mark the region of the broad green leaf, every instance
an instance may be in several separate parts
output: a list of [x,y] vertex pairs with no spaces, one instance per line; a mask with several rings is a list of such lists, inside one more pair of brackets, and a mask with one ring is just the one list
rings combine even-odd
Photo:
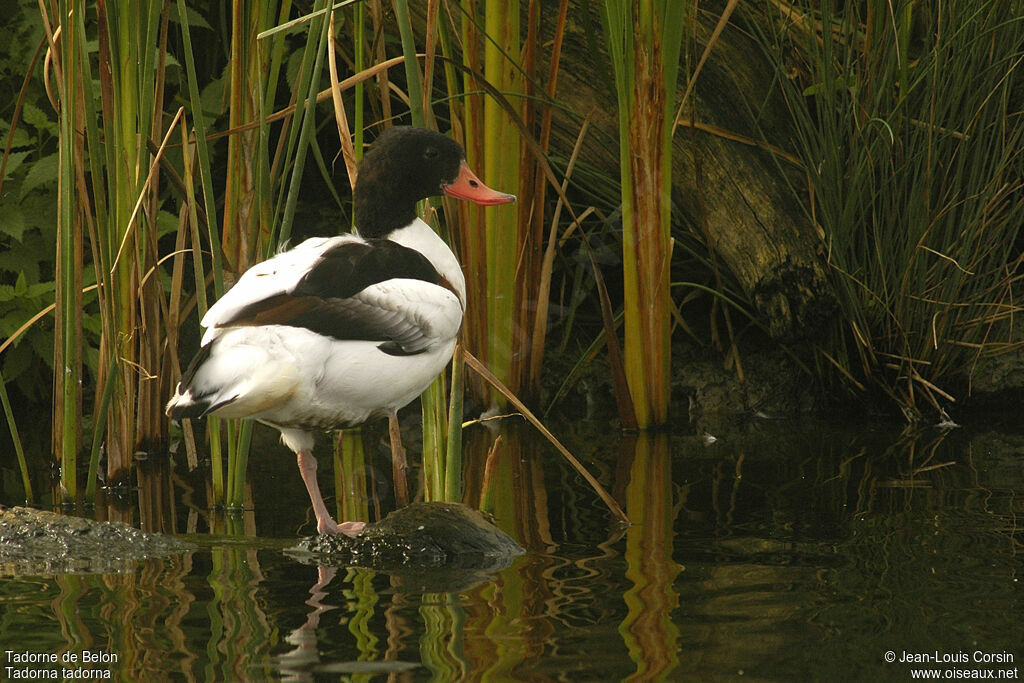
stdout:
[[24,215],[20,207],[16,205],[8,205],[0,213],[0,234],[7,235],[20,242],[22,239],[25,228],[25,224]]
[[56,119],[56,113],[49,117],[43,110],[31,103],[27,102],[23,105],[21,117],[23,121],[41,131],[57,132],[58,125]]
[[55,183],[57,179],[58,165],[58,154],[51,154],[32,163],[21,186],[19,200],[23,199],[32,191],[49,183]]

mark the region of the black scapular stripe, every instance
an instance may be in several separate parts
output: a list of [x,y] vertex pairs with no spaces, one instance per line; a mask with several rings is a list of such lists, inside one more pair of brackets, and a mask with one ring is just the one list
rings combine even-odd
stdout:
[[283,325],[306,328],[318,334],[340,340],[361,340],[386,342],[380,349],[390,355],[414,355],[425,350],[421,336],[406,325],[396,324],[392,313],[363,306],[352,299],[361,291],[374,284],[396,278],[415,279],[451,289],[450,285],[421,253],[385,239],[373,239],[366,242],[344,242],[326,251],[290,293],[283,293],[246,305],[222,325]]
[[299,282],[292,293],[297,296],[312,296],[326,299],[351,297],[371,285],[397,278],[417,279],[433,284],[439,284],[442,278],[429,260],[419,252],[386,239],[371,239],[364,242],[344,242],[324,252],[319,260]]

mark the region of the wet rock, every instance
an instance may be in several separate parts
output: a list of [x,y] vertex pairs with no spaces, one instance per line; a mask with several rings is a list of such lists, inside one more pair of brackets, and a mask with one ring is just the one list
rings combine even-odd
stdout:
[[22,575],[84,573],[121,573],[134,571],[137,563],[143,559],[179,554],[195,548],[192,544],[173,538],[145,532],[120,522],[101,522],[23,507],[0,509],[0,575]]
[[445,582],[476,582],[482,572],[493,572],[507,567],[513,559],[525,551],[515,540],[498,528],[482,513],[460,503],[418,502],[393,512],[378,522],[368,525],[358,537],[320,535],[304,539],[290,552],[300,560],[308,559],[317,564],[333,566],[358,566],[378,569],[395,575],[407,586],[411,584],[429,585],[434,590],[453,590],[452,585],[440,586],[435,582],[445,575]]

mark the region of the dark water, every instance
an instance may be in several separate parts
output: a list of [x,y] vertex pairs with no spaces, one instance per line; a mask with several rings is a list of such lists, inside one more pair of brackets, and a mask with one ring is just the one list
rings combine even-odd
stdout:
[[[250,461],[252,511],[227,520],[205,510],[205,477],[180,471],[147,470],[140,481],[146,500],[120,513],[104,507],[99,516],[141,517],[144,527],[182,534],[200,546],[185,556],[142,563],[131,574],[95,575],[6,576],[0,580],[0,679],[64,668],[62,664],[11,662],[16,653],[80,659],[68,668],[125,680],[653,680],[910,680],[914,668],[936,669],[941,677],[1020,676],[1024,647],[1020,518],[1024,517],[1024,436],[1001,429],[924,430],[912,437],[890,428],[779,421],[734,425],[709,444],[693,433],[634,440],[593,424],[563,425],[556,430],[626,509],[634,526],[618,531],[600,501],[553,450],[524,430],[507,429],[491,472],[497,483],[483,503],[529,552],[503,571],[484,577],[449,577],[449,585],[410,586],[399,577],[363,569],[326,569],[300,562],[285,550],[301,535],[313,533],[308,504],[291,455],[270,440]],[[479,480],[492,439],[481,430],[467,447],[469,485]],[[906,664],[903,653],[925,653],[939,662]],[[390,504],[386,487],[379,487],[384,512]],[[321,458],[325,486],[330,478],[327,458]]]

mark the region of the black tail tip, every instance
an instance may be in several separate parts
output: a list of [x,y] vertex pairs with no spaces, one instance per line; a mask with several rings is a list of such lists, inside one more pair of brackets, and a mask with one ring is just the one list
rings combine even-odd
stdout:
[[173,399],[167,406],[165,412],[170,419],[177,421],[186,418],[194,419],[204,417],[209,407],[208,403],[204,402],[182,401],[177,402]]

